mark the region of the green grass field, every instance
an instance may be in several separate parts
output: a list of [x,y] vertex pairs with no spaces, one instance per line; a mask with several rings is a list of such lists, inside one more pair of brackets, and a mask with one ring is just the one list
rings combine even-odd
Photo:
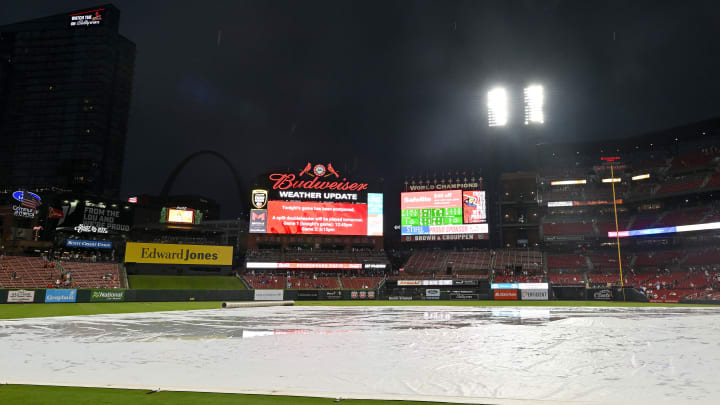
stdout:
[[39,303],[35,304],[14,304],[0,305],[0,319],[7,319],[41,317],[80,315],[152,312],[182,310],[195,310],[216,308],[220,308],[221,302],[133,302],[111,303],[78,303],[50,304]]
[[[148,394],[148,391],[138,390],[87,388],[47,386],[16,385],[0,385],[0,404],[14,404],[37,405],[43,404],[106,405],[124,404],[143,405],[173,404],[182,405],[208,404],[221,405],[329,405],[334,403],[333,399],[323,398],[226,394],[183,392],[160,392]],[[394,401],[342,400],[341,404],[350,405],[362,404],[377,405],[411,405],[434,404],[430,402]]]
[[[9,319],[34,317],[129,313],[186,310],[220,309],[222,302],[191,302],[136,302],[102,303],[28,304],[14,304],[0,305],[0,319]],[[295,305],[300,306],[437,306],[496,307],[500,306],[551,307],[699,307],[703,305],[691,304],[663,304],[628,302],[578,301],[376,301],[296,301]]]
[[199,289],[222,290],[242,290],[246,289],[245,285],[240,280],[235,277],[229,276],[168,276],[146,275],[129,275],[128,278],[130,288],[135,289]]

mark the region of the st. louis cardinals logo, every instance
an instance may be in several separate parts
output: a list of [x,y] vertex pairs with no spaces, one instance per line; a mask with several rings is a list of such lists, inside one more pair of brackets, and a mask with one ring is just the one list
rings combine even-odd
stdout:
[[333,175],[337,178],[340,177],[336,170],[335,170],[330,162],[326,166],[322,164],[317,164],[313,166],[309,161],[304,169],[299,173],[299,178],[306,174],[313,177],[327,177]]

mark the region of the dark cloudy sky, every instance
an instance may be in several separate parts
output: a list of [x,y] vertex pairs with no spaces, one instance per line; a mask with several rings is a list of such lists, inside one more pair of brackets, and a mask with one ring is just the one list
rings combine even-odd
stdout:
[[[489,143],[499,142],[531,146],[540,135],[544,141],[621,137],[717,116],[720,109],[720,3],[716,1],[340,1],[119,1],[113,3],[122,10],[120,33],[137,44],[134,89],[129,126],[122,196],[158,192],[171,169],[185,156],[200,149],[218,150],[227,156],[249,182],[264,168],[356,160],[368,176],[384,176],[388,193],[403,177],[439,168],[483,168]],[[518,104],[523,84],[542,82],[548,94],[547,123],[539,134],[524,131],[517,115],[512,119],[517,125],[498,132],[487,130],[484,94],[494,84],[505,84]],[[202,194],[222,202],[224,216],[237,215],[239,201],[226,168],[209,157],[192,162],[177,180],[172,192]],[[103,2],[46,0],[7,0],[0,3],[0,24],[90,7]],[[508,167],[524,168],[526,159],[499,159]]]

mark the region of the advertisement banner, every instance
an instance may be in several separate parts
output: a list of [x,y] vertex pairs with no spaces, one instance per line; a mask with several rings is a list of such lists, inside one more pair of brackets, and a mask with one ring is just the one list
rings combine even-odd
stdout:
[[533,289],[538,290],[546,290],[550,287],[548,283],[518,283],[518,289],[522,289],[529,290]]
[[13,291],[8,291],[7,300],[8,303],[30,303],[34,302],[35,292],[34,290],[11,290]]
[[446,235],[405,235],[400,237],[403,242],[413,242],[436,241],[445,241],[468,240],[481,240],[488,239],[488,234],[448,234]]
[[334,290],[332,291],[326,291],[325,294],[325,298],[329,300],[342,300],[343,296],[342,291],[338,290]]
[[517,290],[515,289],[497,289],[493,290],[495,300],[517,300]]
[[335,235],[368,235],[367,218],[367,204],[335,203],[271,201],[268,204],[268,213],[267,232],[278,234],[312,234]]
[[588,298],[593,300],[608,301],[613,299],[613,293],[612,289],[608,288],[603,289],[589,290],[588,289],[589,294]]
[[62,230],[72,230],[78,233],[103,234],[107,234],[111,232],[118,233],[124,233],[129,232],[133,221],[133,214],[134,210],[133,205],[122,201],[90,201],[80,197],[79,199],[66,201],[62,206],[62,217],[57,220],[56,228]]
[[492,283],[491,285],[491,289],[519,289],[519,284],[517,283]]
[[251,209],[250,216],[249,229],[249,233],[267,233],[267,210],[263,209]]
[[450,299],[453,300],[478,300],[480,295],[476,292],[471,290],[460,290],[458,291],[450,291]]
[[115,289],[97,289],[91,291],[90,302],[120,302],[125,301],[125,290]]
[[232,266],[233,252],[233,246],[201,245],[168,244],[154,243],[146,243],[126,242],[125,263],[175,264],[212,265],[228,266]]
[[351,299],[358,299],[358,292],[356,291],[352,291],[351,294]]
[[398,280],[397,285],[400,286],[420,286],[422,285],[422,281],[420,280]]
[[86,248],[97,249],[112,249],[112,242],[106,241],[81,240],[72,239],[68,239],[65,246],[70,247]]
[[261,262],[246,262],[246,269],[362,269],[362,263],[283,263]]
[[69,303],[76,302],[77,296],[77,289],[46,289],[45,302],[48,303]]
[[463,205],[463,222],[467,224],[478,224],[487,222],[485,198],[485,191],[462,191]]
[[297,294],[297,300],[318,300],[319,298],[319,291],[314,290],[311,290],[307,291],[298,291]]
[[521,300],[548,300],[548,290],[541,290],[538,289],[534,290],[521,290]]
[[447,191],[410,192],[405,192],[401,193],[401,210],[406,210],[415,209],[420,210],[431,209],[454,208],[458,208],[462,206],[462,190],[449,190]]
[[649,299],[649,302],[652,303],[679,303],[679,299],[675,298],[668,298],[662,299],[664,298],[661,298],[657,299]]
[[440,290],[438,289],[426,289],[425,294],[426,299],[431,300],[439,300],[440,298]]
[[475,233],[480,234],[488,234],[488,224],[456,224],[458,225],[416,226],[401,226],[401,231],[402,235],[419,235],[430,234],[434,235],[455,234],[471,234]]
[[272,289],[259,289],[255,290],[254,299],[256,301],[283,301],[283,294],[284,290]]
[[375,291],[368,291],[367,294],[367,298],[370,299],[375,299]]

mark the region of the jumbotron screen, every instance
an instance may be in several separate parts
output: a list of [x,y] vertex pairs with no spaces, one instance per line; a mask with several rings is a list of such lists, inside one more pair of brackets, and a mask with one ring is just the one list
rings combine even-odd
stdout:
[[461,234],[487,234],[488,230],[485,192],[474,190],[444,190],[440,191],[406,192],[401,193],[401,235],[438,235]]
[[368,193],[368,204],[321,202],[270,200],[267,204],[267,210],[251,210],[251,233],[296,234],[330,235],[373,236],[383,236],[382,194]]
[[250,214],[249,233],[324,235],[364,236],[383,236],[383,193],[372,192],[372,185],[357,179],[347,177],[331,163],[315,163],[307,162],[304,166],[300,166],[295,170],[275,172],[262,175],[251,195],[252,208]]
[[193,224],[195,216],[195,210],[187,209],[172,208],[168,208],[167,213],[167,223],[189,224]]

